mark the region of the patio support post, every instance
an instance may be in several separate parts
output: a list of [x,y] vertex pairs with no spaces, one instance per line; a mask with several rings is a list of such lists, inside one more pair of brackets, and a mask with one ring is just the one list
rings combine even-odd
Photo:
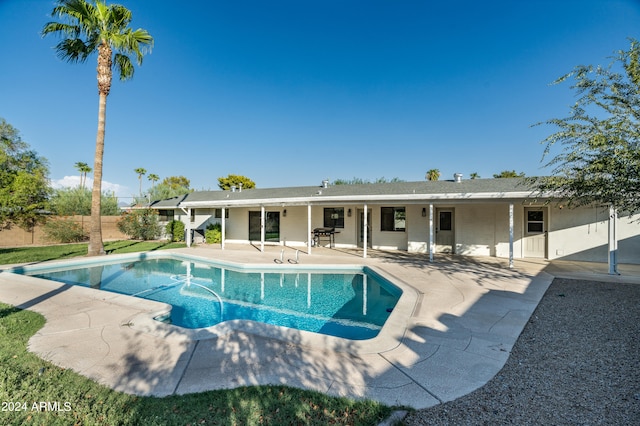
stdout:
[[432,263],[434,259],[434,207],[432,203],[430,203],[429,208],[429,261]]
[[513,259],[514,255],[513,243],[514,245],[514,204],[510,202],[509,207],[509,269],[514,267]]
[[609,221],[608,244],[608,259],[609,275],[619,275],[617,268],[617,253],[618,249],[617,230],[617,211],[613,205],[609,205]]
[[222,206],[221,213],[221,249],[224,250],[225,248],[226,228],[226,224],[225,219],[226,209]]
[[311,236],[311,204],[307,204],[307,226],[308,230],[307,234],[308,238],[307,247],[307,252],[310,256],[311,252],[312,239]]
[[363,258],[367,258],[368,236],[368,218],[367,205],[365,202],[364,206],[363,221]]
[[260,252],[264,252],[265,232],[265,207],[261,205],[261,237]]
[[187,247],[190,247],[192,243],[191,222],[191,208],[187,208],[187,224],[186,241]]

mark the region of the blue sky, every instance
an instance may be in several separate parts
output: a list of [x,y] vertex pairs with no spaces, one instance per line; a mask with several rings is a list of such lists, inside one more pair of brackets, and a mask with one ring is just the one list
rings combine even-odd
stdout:
[[[567,84],[549,85],[578,64],[607,64],[613,52],[629,47],[628,37],[639,38],[640,2],[631,0],[431,1],[326,0],[322,1],[121,1],[133,14],[132,27],[148,29],[156,44],[130,82],[115,81],[108,99],[103,185],[125,198],[138,194],[138,178],[133,169],[141,167],[162,177],[184,175],[195,189],[217,189],[217,178],[231,173],[249,176],[260,187],[319,185],[323,179],[397,177],[407,181],[423,180],[426,171],[436,167],[447,180],[456,172],[491,177],[493,173],[511,169],[531,175],[544,174],[541,142],[554,128],[531,125],[551,118],[567,116],[574,97]],[[39,35],[55,3],[47,0],[1,0],[0,5],[0,115],[20,131],[23,139],[50,162],[50,177],[55,184],[76,185],[79,178],[73,165],[80,160],[93,166],[98,104],[94,55],[86,64],[69,64],[58,59],[53,49],[58,39]],[[143,189],[151,183],[144,177]]]

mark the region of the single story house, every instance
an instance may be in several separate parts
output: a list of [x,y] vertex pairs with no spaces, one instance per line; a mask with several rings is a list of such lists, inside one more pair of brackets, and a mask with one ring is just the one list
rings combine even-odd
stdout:
[[158,210],[163,221],[180,220],[185,224],[187,243],[191,244],[193,236],[203,235],[208,224],[220,223],[222,227],[222,249],[226,243],[254,244],[263,250],[267,243],[301,248],[311,254],[316,244],[347,248],[362,247],[365,258],[368,248],[424,253],[432,259],[434,253],[492,256],[506,258],[535,258],[589,261],[612,261],[622,263],[640,263],[640,218],[619,215],[607,206],[569,208],[561,202],[537,196],[522,178],[464,179],[457,173],[452,180],[343,185],[331,185],[325,180],[318,186],[248,189],[234,188],[228,191],[196,191],[183,196],[151,203],[151,207]]

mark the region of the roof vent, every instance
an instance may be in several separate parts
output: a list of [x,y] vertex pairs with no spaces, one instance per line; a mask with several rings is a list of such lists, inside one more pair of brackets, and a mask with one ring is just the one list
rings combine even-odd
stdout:
[[242,182],[239,182],[238,185],[238,192],[241,192],[242,190],[242,186],[243,186]]
[[462,178],[463,174],[459,173],[454,173],[454,180],[457,184],[458,183],[462,182]]
[[231,185],[231,192],[236,192],[236,185]]
[[322,181],[322,187],[324,188],[328,188],[329,182],[329,181],[330,180],[326,179]]

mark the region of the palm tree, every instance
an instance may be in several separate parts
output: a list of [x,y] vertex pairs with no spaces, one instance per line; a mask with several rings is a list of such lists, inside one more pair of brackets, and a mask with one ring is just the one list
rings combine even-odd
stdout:
[[146,169],[142,168],[138,168],[134,169],[134,172],[138,174],[139,182],[139,196],[142,197],[142,176],[146,174],[147,173]]
[[480,178],[479,174],[476,172],[472,172],[470,175],[470,179],[476,179]]
[[120,5],[106,5],[103,0],[59,0],[51,14],[53,18],[58,18],[63,22],[49,22],[43,27],[42,35],[55,34],[63,38],[56,46],[58,57],[72,63],[85,62],[89,56],[97,52],[97,75],[99,99],[98,124],[94,162],[94,178],[92,192],[90,238],[88,252],[89,256],[104,254],[100,214],[101,206],[101,188],[106,116],[106,100],[110,91],[114,67],[121,81],[132,78],[134,73],[133,57],[140,66],[144,55],[153,46],[153,39],[147,31],[142,29],[132,30],[129,26],[132,16],[131,11]]
[[430,181],[436,181],[439,179],[440,175],[440,171],[437,169],[431,169],[427,171],[425,178]]
[[159,176],[156,174],[150,173],[148,176],[148,180],[152,182],[152,190],[155,185],[155,181],[156,183],[159,179]]
[[80,189],[84,189],[85,186],[87,173],[91,172],[92,168],[86,163],[82,162],[76,162],[74,166],[80,173]]

